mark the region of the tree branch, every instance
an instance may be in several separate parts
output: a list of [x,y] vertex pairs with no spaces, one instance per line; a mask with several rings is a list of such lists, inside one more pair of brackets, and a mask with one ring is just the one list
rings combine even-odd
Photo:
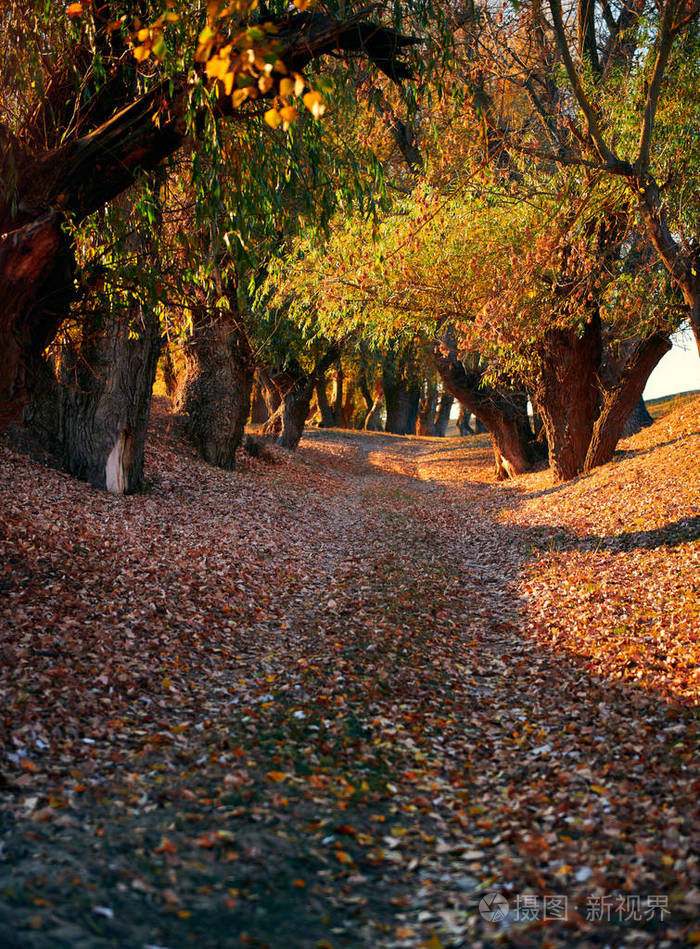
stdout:
[[561,4],[560,0],[548,0],[552,16],[555,36],[564,65],[576,99],[583,113],[589,135],[601,160],[607,165],[620,165],[619,160],[605,142],[593,107],[586,95],[579,75],[574,64],[568,44],[563,24]]
[[666,0],[659,35],[657,40],[658,48],[651,81],[648,88],[640,136],[637,156],[634,162],[635,171],[641,176],[648,168],[653,127],[662,83],[665,70],[676,33],[673,28],[673,23],[676,5],[672,0]]

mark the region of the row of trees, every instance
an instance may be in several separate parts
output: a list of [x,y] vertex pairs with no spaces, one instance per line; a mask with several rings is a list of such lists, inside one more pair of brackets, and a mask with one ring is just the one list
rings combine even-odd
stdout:
[[672,331],[688,319],[698,335],[697,135],[698,5],[674,0],[662,5],[582,2],[564,12],[557,1],[501,7],[396,1],[386,27],[327,4],[308,10],[248,2],[199,4],[169,0],[163,11],[140,2],[73,3],[57,14],[38,1],[4,7],[0,145],[0,282],[4,291],[0,361],[0,415],[4,424],[24,414],[73,473],[114,490],[137,490],[142,478],[145,433],[157,361],[191,438],[209,463],[231,467],[249,414],[284,445],[295,447],[312,408],[321,423],[378,426],[383,398],[388,431],[441,433],[454,397],[491,432],[500,477],[523,473],[547,454],[557,477],[568,478],[608,460]]
[[544,429],[554,475],[564,480],[608,461],[655,365],[670,347],[669,335],[688,320],[700,342],[697,317],[698,221],[698,6],[669,3],[659,8],[579,4],[569,30],[559,5],[552,0],[547,16],[541,5],[461,10],[453,18],[455,49],[444,80],[453,93],[435,108],[424,168],[379,227],[359,217],[336,219],[331,241],[320,247],[309,235],[299,238],[289,260],[273,275],[278,300],[292,296],[300,319],[313,307],[327,333],[342,324],[384,341],[398,333],[414,333],[434,342],[436,363],[446,387],[484,422],[493,435],[499,472],[504,476],[528,470],[541,453],[525,408],[529,398]]

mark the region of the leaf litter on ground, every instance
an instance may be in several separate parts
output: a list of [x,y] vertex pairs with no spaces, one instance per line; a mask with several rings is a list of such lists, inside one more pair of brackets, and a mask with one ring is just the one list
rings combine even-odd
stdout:
[[[0,630],[3,758],[0,762],[0,935],[3,944],[27,947],[180,946],[367,947],[686,945],[698,939],[697,753],[700,403],[696,398],[624,443],[613,463],[567,485],[552,485],[548,471],[496,485],[487,439],[421,439],[359,433],[309,432],[295,456],[273,448],[267,461],[242,455],[235,473],[208,468],[179,440],[160,401],[154,414],[144,495],[108,496],[0,445],[3,522],[0,538]],[[506,918],[491,922],[478,912],[481,898],[495,892],[510,901]],[[542,918],[543,898],[568,897],[567,918]],[[637,896],[646,912],[621,913]]]

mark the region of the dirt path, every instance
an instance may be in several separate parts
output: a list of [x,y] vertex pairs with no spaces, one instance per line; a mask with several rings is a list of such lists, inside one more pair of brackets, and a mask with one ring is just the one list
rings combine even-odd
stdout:
[[[9,518],[3,549],[14,555],[0,622],[7,623],[3,691],[7,704],[0,870],[0,945],[23,947],[291,947],[478,946],[686,945],[693,916],[693,775],[684,739],[692,725],[692,709],[590,674],[578,659],[545,647],[527,629],[517,581],[529,557],[553,542],[551,529],[506,526],[499,514],[510,496],[494,485],[462,477],[475,449],[450,441],[325,433],[310,434],[298,456],[272,466],[250,462],[234,475],[216,472],[181,454],[177,443],[161,432],[151,491],[141,498],[111,499],[5,452],[2,477]],[[509,900],[506,918],[491,923],[478,912],[481,899],[496,892]],[[35,554],[31,534],[44,540]]]

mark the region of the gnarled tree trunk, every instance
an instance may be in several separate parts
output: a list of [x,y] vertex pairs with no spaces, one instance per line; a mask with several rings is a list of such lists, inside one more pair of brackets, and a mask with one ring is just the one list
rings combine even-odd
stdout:
[[502,480],[531,470],[533,463],[541,454],[533,438],[527,413],[527,395],[515,390],[498,390],[483,383],[482,372],[478,370],[467,370],[457,354],[453,339],[448,334],[446,339],[434,347],[434,360],[445,389],[455,397],[467,411],[474,414],[487,428],[492,437],[497,479]]
[[326,388],[326,380],[323,378],[317,381],[315,387],[319,412],[321,417],[319,427],[330,428],[334,427],[336,423],[333,410],[328,399]]
[[78,336],[62,346],[57,362],[59,377],[52,375],[38,398],[32,401],[25,413],[26,423],[36,434],[40,434],[71,474],[98,487],[116,493],[132,493],[142,488],[144,453],[153,386],[161,344],[160,319],[152,309],[140,306],[130,313],[104,315],[100,312],[90,312],[80,325]]
[[266,421],[269,416],[269,412],[267,403],[263,394],[263,389],[258,377],[258,373],[256,371],[252,390],[251,401],[250,422],[255,425],[262,424]]
[[610,461],[630,415],[638,405],[649,376],[662,357],[671,349],[671,342],[666,334],[658,333],[641,341],[637,346],[620,375],[617,385],[604,393],[602,407],[596,420],[586,455],[584,468],[585,472]]
[[384,427],[382,420],[382,411],[384,399],[383,389],[381,379],[376,379],[368,412],[364,422],[364,430],[369,431],[382,431]]
[[598,377],[600,369],[602,349],[600,316],[597,311],[592,314],[580,337],[575,330],[551,330],[545,334],[540,353],[540,368],[537,386],[533,392],[533,399],[544,423],[549,449],[550,464],[557,480],[569,480],[583,471],[598,412],[600,394]]
[[221,468],[232,469],[235,465],[235,454],[242,441],[244,429],[250,410],[250,399],[254,373],[253,357],[249,343],[237,313],[227,309],[215,309],[210,312],[201,305],[195,313],[192,335],[185,348],[186,371],[177,397],[177,409],[184,414],[187,435],[207,462]]
[[293,363],[288,371],[294,381],[284,396],[279,407],[263,426],[262,433],[266,435],[272,435],[280,446],[294,450],[297,447],[302,436],[305,422],[309,414],[314,388],[340,354],[340,346],[332,345],[326,353],[316,364],[310,373],[305,374],[297,363]]
[[387,353],[383,362],[382,373],[383,389],[386,408],[385,432],[401,435],[414,434],[421,394],[421,385],[419,381],[417,355],[412,345],[402,352],[397,353],[391,348]]

